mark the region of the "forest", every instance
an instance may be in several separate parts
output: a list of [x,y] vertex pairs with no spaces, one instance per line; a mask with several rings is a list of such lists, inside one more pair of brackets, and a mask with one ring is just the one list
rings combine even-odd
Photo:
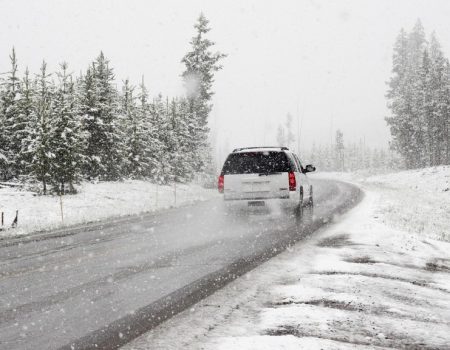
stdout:
[[445,56],[435,33],[427,39],[425,32],[419,19],[410,33],[402,29],[397,38],[394,46],[392,75],[388,83],[389,87],[387,95],[391,115],[386,118],[392,137],[391,147],[401,155],[404,165],[407,169],[450,164],[450,67],[449,60]]
[[119,89],[112,65],[103,52],[78,76],[74,75],[65,61],[57,72],[48,72],[45,60],[37,74],[31,74],[27,68],[20,74],[18,59],[14,47],[10,55],[11,65],[7,73],[2,76],[0,88],[0,179],[4,181],[13,180],[38,184],[40,192],[64,194],[77,192],[75,184],[84,179],[93,180],[147,179],[159,183],[190,181],[198,173],[211,171],[212,164],[208,141],[208,115],[211,109],[212,86],[214,73],[222,68],[219,62],[225,55],[211,50],[214,43],[205,36],[210,29],[208,21],[202,13],[194,26],[195,34],[191,41],[191,49],[181,60],[185,68],[181,76],[186,89],[185,96],[171,98],[162,96],[150,97],[144,79],[136,86],[126,78]]

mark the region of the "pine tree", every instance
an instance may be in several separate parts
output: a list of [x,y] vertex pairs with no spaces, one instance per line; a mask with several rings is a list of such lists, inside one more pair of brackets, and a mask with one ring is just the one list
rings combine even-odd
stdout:
[[98,148],[99,154],[104,171],[101,174],[103,179],[108,180],[117,180],[121,178],[123,153],[123,144],[124,136],[122,132],[123,129],[118,116],[118,93],[113,84],[114,80],[113,70],[109,66],[109,62],[101,52],[95,63],[95,85],[98,105],[97,106],[98,119],[102,121],[102,138]]
[[97,97],[95,92],[94,68],[92,64],[86,71],[85,75],[81,76],[77,84],[77,101],[78,111],[80,115],[83,133],[85,134],[86,140],[85,159],[83,165],[83,173],[88,179],[99,177],[101,173],[101,161],[97,153],[98,144],[101,144],[101,127],[96,108],[97,104]]
[[155,135],[157,138],[158,147],[155,151],[155,155],[158,160],[157,166],[153,169],[152,174],[153,179],[158,183],[167,183],[174,180],[174,178],[171,160],[173,155],[169,153],[169,148],[171,135],[169,123],[168,101],[163,101],[162,95],[158,95],[153,101],[150,107],[151,122],[154,128]]
[[421,68],[423,64],[423,54],[426,44],[424,29],[420,21],[418,21],[409,35],[403,29],[397,39],[394,47],[393,66],[393,75],[389,83],[390,88],[388,95],[390,102],[389,106],[392,112],[392,116],[386,119],[390,127],[393,138],[392,146],[403,155],[408,168],[422,166],[423,162],[421,150],[425,141],[426,134],[423,122],[422,109],[423,91],[420,84],[421,76]]
[[2,104],[1,102],[2,109],[0,113],[2,115],[1,120],[2,123],[0,141],[0,151],[3,155],[2,159],[5,163],[3,173],[3,178],[9,178],[19,176],[19,164],[18,155],[20,154],[21,146],[21,140],[25,126],[24,122],[20,118],[18,106],[18,101],[20,97],[19,93],[20,87],[20,80],[18,76],[18,72],[17,59],[14,47],[10,56],[11,64],[11,69],[7,74],[4,84],[4,90],[1,96]]
[[154,117],[154,113],[152,113],[153,106],[149,102],[149,97],[147,89],[144,82],[144,78],[142,78],[137,98],[138,102],[136,109],[136,113],[142,124],[142,134],[143,152],[142,156],[145,160],[145,165],[143,169],[143,176],[150,179],[154,179],[158,169],[160,168],[159,161],[160,157],[162,154],[161,150],[162,146],[158,136],[158,125]]
[[420,70],[423,60],[423,53],[426,48],[426,42],[424,29],[419,19],[408,36],[408,64],[407,69],[406,92],[405,98],[409,101],[409,108],[406,115],[407,121],[405,127],[409,134],[407,134],[406,144],[404,150],[407,155],[407,161],[410,168],[424,166],[424,160],[421,156],[423,146],[426,141],[426,127],[424,124],[422,113],[422,101],[421,103],[422,90],[419,83],[420,79]]
[[443,118],[443,126],[442,124],[444,141],[442,146],[445,159],[444,158],[443,164],[450,165],[450,64],[447,58],[446,60],[445,65],[445,71],[443,87],[445,108]]
[[[71,193],[75,193],[74,183],[79,181],[81,176],[81,169],[83,158],[83,137],[80,119],[76,112],[75,103],[74,83],[71,76],[68,72],[68,64],[63,62],[60,66],[62,70],[58,73],[59,83],[54,95],[52,109],[52,127],[50,145],[54,157],[51,164],[51,173],[52,181],[59,194]],[[69,187],[67,192],[65,187],[67,183]]]
[[421,107],[419,114],[420,116],[420,122],[415,125],[415,129],[421,128],[420,135],[423,135],[421,139],[422,143],[421,147],[418,147],[416,152],[417,166],[426,166],[431,164],[431,160],[430,156],[432,147],[431,125],[433,117],[433,97],[434,99],[432,88],[430,70],[431,72],[431,63],[428,50],[426,48],[423,53],[422,64],[419,71],[420,76],[417,87],[421,94],[418,102]]
[[285,131],[282,125],[280,124],[277,129],[276,141],[277,141],[278,146],[282,147],[286,145],[286,142]]
[[446,76],[446,60],[442,52],[441,47],[434,33],[433,33],[430,40],[430,46],[429,46],[431,66],[430,73],[430,89],[432,92],[432,106],[431,104],[432,113],[429,117],[428,128],[428,137],[430,165],[437,165],[441,164],[445,158],[443,145],[445,144],[446,140],[445,126],[448,113],[447,95]]
[[192,115],[198,133],[196,137],[197,142],[195,150],[198,155],[196,158],[198,160],[196,168],[200,171],[205,170],[207,159],[211,152],[208,143],[208,116],[212,108],[211,100],[213,95],[212,86],[214,79],[214,73],[220,70],[223,67],[218,63],[227,55],[217,52],[212,52],[213,42],[205,37],[210,30],[208,26],[209,22],[203,14],[200,15],[194,27],[196,30],[196,34],[191,41],[191,50],[183,57],[182,62],[185,66],[185,70],[182,74],[187,92],[187,98],[189,102],[189,114]]
[[344,142],[343,135],[342,131],[338,129],[336,132],[335,145],[335,169],[340,171],[344,171],[345,167],[344,160]]
[[51,149],[51,144],[52,120],[50,119],[52,114],[52,96],[54,88],[49,81],[50,76],[47,72],[47,66],[44,60],[41,66],[40,73],[37,77],[36,82],[36,89],[33,104],[33,109],[31,117],[35,124],[34,128],[29,130],[29,144],[25,146],[27,151],[31,154],[32,158],[29,171],[30,175],[34,177],[42,183],[42,190],[45,195],[47,192],[47,186],[51,180],[51,161],[55,156]]
[[389,89],[387,96],[390,102],[389,106],[392,112],[392,116],[385,118],[390,128],[391,134],[393,138],[392,143],[392,147],[402,153],[406,149],[407,137],[404,136],[405,128],[408,122],[407,112],[409,108],[407,99],[405,98],[407,75],[408,58],[407,37],[407,33],[402,29],[396,40],[394,47],[392,76],[389,82]]
[[20,85],[20,98],[18,102],[19,118],[22,124],[22,125],[19,137],[20,141],[20,151],[17,156],[18,172],[25,177],[28,173],[27,169],[29,169],[32,162],[32,155],[27,149],[27,145],[29,145],[33,134],[33,130],[36,126],[36,122],[33,118],[34,98],[34,85],[30,77],[30,74],[28,68],[26,68],[24,77]]
[[109,62],[102,52],[88,69],[81,85],[80,107],[83,117],[83,126],[84,130],[87,134],[87,139],[86,160],[84,168],[84,172],[90,179],[99,178],[103,180],[116,180],[120,179],[123,168],[123,151],[124,147],[123,143],[124,137],[118,111],[118,94],[114,84],[114,76],[112,68],[109,67]]
[[8,177],[8,170],[9,166],[8,151],[9,151],[8,146],[9,144],[5,126],[6,126],[6,122],[3,104],[3,97],[5,94],[4,87],[4,83],[3,79],[0,79],[0,178],[5,181]]
[[292,126],[293,118],[291,114],[289,113],[286,115],[285,128],[286,145],[289,149],[290,148],[292,147],[295,140],[295,137],[292,131]]
[[[172,131],[171,136],[171,145],[169,146],[169,150],[173,155],[172,164],[176,181],[181,182],[186,182],[192,179],[195,171],[195,164],[192,158],[196,156],[192,151],[192,149],[194,142],[193,138],[195,134],[192,131],[190,124],[188,106],[188,101],[184,99],[172,99],[170,106],[170,126]],[[211,158],[207,164],[212,164],[212,160]],[[214,171],[211,168],[210,171]]]
[[134,87],[130,85],[128,78],[124,84],[121,99],[121,110],[122,118],[126,126],[126,138],[125,149],[126,159],[125,174],[132,178],[142,178],[146,173],[150,166],[150,163],[147,154],[148,140],[147,136],[148,130],[146,123],[147,116],[145,112],[146,96],[140,96],[145,99],[141,103],[143,107],[140,111],[137,107],[134,95]]

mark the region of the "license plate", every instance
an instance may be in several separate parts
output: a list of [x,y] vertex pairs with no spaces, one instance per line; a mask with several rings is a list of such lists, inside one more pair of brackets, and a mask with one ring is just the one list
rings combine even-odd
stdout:
[[248,206],[255,206],[259,207],[261,206],[265,206],[265,202],[263,201],[249,201],[248,204]]

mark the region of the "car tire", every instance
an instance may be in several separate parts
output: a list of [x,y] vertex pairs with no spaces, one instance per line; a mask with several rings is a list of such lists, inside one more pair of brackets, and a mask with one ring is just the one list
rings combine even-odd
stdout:
[[300,199],[298,204],[295,209],[295,215],[300,218],[303,216],[303,205],[304,207],[303,198],[303,188],[301,188],[300,191]]
[[310,189],[310,194],[308,202],[308,205],[312,207],[314,205],[313,194],[313,187],[311,184]]

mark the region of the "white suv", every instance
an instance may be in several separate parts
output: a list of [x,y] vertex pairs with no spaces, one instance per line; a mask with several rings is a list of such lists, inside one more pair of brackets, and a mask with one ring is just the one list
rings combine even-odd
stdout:
[[218,181],[219,192],[224,194],[224,199],[227,205],[252,206],[278,205],[283,208],[301,209],[304,204],[313,204],[313,187],[305,174],[316,170],[311,164],[303,168],[298,156],[285,147],[250,147],[236,149],[227,157]]

